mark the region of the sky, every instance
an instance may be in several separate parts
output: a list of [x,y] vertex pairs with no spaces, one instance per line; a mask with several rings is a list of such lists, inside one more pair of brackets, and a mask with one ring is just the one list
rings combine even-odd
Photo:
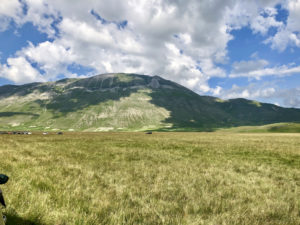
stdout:
[[65,78],[86,77],[104,73],[116,73],[120,72],[153,75],[157,75],[181,84],[201,95],[210,95],[224,99],[243,98],[276,104],[281,106],[300,108],[300,0],[138,0],[0,0],[0,85],[11,84],[22,84],[34,82],[53,81]]

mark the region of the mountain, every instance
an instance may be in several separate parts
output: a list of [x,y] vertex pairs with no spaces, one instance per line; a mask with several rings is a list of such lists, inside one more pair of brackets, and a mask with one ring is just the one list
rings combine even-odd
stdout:
[[24,84],[26,85],[6,85],[0,87],[0,129],[5,130],[50,130],[102,131],[155,130],[203,130],[207,131],[222,127],[261,125],[282,122],[300,122],[300,109],[284,108],[271,104],[266,104],[244,99],[223,100],[218,98],[207,96],[200,96],[192,91],[178,84],[157,76],[152,76],[119,73],[121,74],[105,74],[83,79],[65,79],[54,82]]

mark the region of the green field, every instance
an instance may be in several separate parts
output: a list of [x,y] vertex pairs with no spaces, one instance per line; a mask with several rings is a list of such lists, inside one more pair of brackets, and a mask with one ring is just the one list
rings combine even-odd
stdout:
[[238,133],[300,133],[300,123],[274,123],[276,124],[271,124],[259,126],[243,126],[227,128],[221,128],[215,130],[217,131],[224,132],[228,132],[233,133],[231,132]]
[[0,172],[9,175],[11,179],[7,184],[1,187],[5,195],[8,207],[5,212],[11,225],[34,224],[38,225],[121,224],[219,224],[237,225],[244,224],[262,224],[266,225],[283,224],[289,225],[300,224],[300,134],[277,134],[273,133],[245,134],[225,132],[215,133],[155,133],[149,136],[142,133],[67,133],[63,135],[47,135],[35,134],[27,136],[15,135],[0,135],[0,153],[1,157]]

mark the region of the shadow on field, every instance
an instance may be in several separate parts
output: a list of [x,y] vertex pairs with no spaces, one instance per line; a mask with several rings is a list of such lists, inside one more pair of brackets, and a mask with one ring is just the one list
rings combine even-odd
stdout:
[[35,221],[24,219],[16,215],[11,215],[10,214],[6,215],[7,217],[7,221],[6,225],[46,225],[39,222],[40,221]]

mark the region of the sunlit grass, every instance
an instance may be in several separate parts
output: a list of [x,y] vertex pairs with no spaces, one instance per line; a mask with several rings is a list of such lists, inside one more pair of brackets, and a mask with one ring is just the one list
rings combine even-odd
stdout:
[[203,224],[300,224],[300,134],[243,134],[221,133],[155,133],[151,135],[140,133],[69,133],[62,135],[42,135],[38,134],[29,136],[0,135],[0,172],[10,176],[10,181],[2,187],[9,207],[5,211],[8,216],[9,224],[38,224],[42,225],[58,224]]

